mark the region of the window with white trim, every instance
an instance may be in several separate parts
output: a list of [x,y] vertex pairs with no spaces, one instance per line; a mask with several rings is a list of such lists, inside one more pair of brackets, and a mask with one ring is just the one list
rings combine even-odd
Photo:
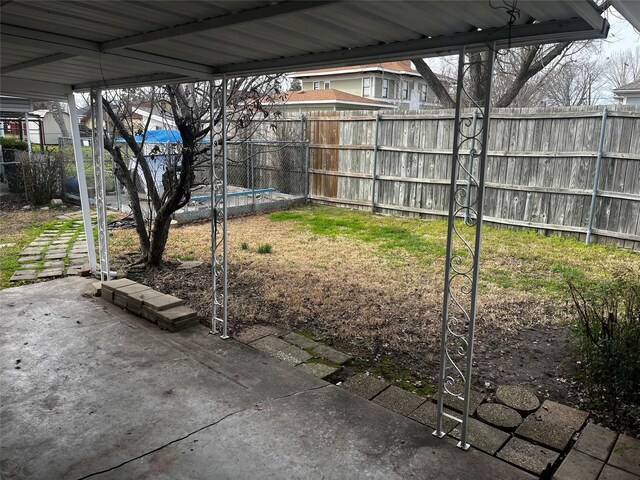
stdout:
[[389,80],[387,79],[383,79],[382,82],[382,98],[388,98],[389,84]]
[[324,89],[330,89],[331,87],[330,81],[325,81],[324,84]]
[[314,81],[313,84],[313,90],[319,90],[320,88],[320,82],[318,81]]
[[409,97],[409,82],[405,80],[402,83],[402,99],[408,99]]
[[363,97],[367,97],[371,96],[371,77],[366,77],[362,79],[362,95]]

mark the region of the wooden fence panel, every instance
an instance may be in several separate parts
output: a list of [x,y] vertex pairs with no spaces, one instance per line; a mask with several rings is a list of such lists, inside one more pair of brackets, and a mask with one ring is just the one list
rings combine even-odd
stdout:
[[[428,217],[447,215],[454,120],[453,110],[436,110],[425,112],[381,112],[377,138],[376,199],[371,199],[375,144],[375,112],[324,112],[304,118],[306,139],[310,141],[310,196],[315,201],[365,209],[375,200],[377,213]],[[485,216],[488,222],[534,228],[542,231],[573,234],[583,238],[588,226],[603,110],[600,106],[544,109],[494,109],[492,113],[486,176]],[[595,208],[592,239],[640,250],[640,106],[608,106],[597,198]],[[276,130],[299,132],[300,118],[285,118],[286,127],[277,126]],[[462,144],[462,153],[469,152],[470,142]],[[470,134],[472,127],[470,123],[464,125],[466,134]],[[482,119],[477,119],[477,130],[482,129]]]

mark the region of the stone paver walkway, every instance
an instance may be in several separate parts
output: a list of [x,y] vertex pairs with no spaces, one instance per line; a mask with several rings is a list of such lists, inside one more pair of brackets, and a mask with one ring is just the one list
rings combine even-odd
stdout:
[[44,231],[25,248],[21,253],[18,261],[20,265],[9,280],[13,282],[33,281],[40,279],[47,279],[61,277],[65,275],[76,275],[88,261],[86,242],[82,219],[69,220],[62,220],[55,223],[53,227]]
[[[472,392],[470,403],[471,416],[468,429],[468,440],[472,447],[518,467],[541,478],[563,480],[640,480],[640,441],[588,422],[588,413],[546,399],[542,404],[532,391],[522,386],[502,386],[497,389],[494,400],[478,392]],[[322,378],[330,377],[350,360],[350,356],[296,333],[264,325],[255,325],[236,334],[236,339],[281,360]],[[372,375],[358,374],[348,378],[340,386],[346,390],[429,427],[436,429],[437,395],[427,398],[400,388]],[[463,407],[463,401],[445,395],[445,413],[459,417]],[[459,440],[461,435],[460,425],[452,419],[445,418],[443,428],[449,436]]]

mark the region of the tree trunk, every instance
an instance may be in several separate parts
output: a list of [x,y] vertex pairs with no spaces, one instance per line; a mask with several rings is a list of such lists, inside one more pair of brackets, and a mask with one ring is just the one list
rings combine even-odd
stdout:
[[62,136],[67,138],[70,136],[64,119],[64,115],[61,106],[59,102],[51,101],[47,103],[48,110],[52,113],[54,119],[60,130]]
[[444,108],[455,108],[455,102],[449,94],[447,90],[442,83],[428,65],[421,59],[417,58],[411,60],[416,67],[416,69],[425,80],[430,89],[431,89],[441,103]]

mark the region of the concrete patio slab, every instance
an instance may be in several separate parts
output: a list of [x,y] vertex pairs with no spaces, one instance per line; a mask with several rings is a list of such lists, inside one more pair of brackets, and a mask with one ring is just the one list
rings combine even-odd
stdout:
[[306,349],[317,347],[319,344],[313,340],[304,336],[294,332],[291,332],[284,336],[285,340],[301,348]]
[[558,453],[538,445],[535,445],[519,438],[513,437],[498,453],[497,457],[506,460],[539,476],[549,465],[554,464],[559,457]]
[[640,480],[640,477],[616,468],[609,465],[605,465],[598,479],[599,480]]
[[631,437],[626,435],[620,435],[614,447],[608,462],[610,465],[633,474],[640,476],[640,440]]
[[374,402],[382,406],[402,415],[407,416],[415,410],[426,401],[426,399],[416,394],[395,386],[391,386],[372,399]]
[[265,337],[269,335],[278,336],[282,331],[275,327],[267,325],[253,325],[253,326],[246,328],[241,331],[234,334],[234,338],[239,341],[246,344],[251,343],[261,338]]
[[576,431],[580,429],[588,417],[588,413],[583,411],[554,402],[546,400],[538,410],[537,412],[528,416],[516,431],[517,435],[549,447],[559,451],[563,450],[569,442]]
[[554,476],[554,480],[597,480],[604,466],[604,462],[573,449],[567,456]]
[[[318,479],[370,478],[375,479],[433,479],[522,480],[534,478],[517,468],[478,451],[462,452],[450,440],[436,439],[426,427],[329,384],[240,343],[210,335],[204,326],[173,334],[163,332],[143,320],[91,296],[91,280],[71,277],[60,280],[0,291],[0,303],[3,313],[0,343],[5,361],[0,363],[2,438],[0,465],[2,478],[27,479],[97,478],[102,479],[150,478],[167,479],[297,478]],[[16,360],[21,359],[21,370],[13,368]]]
[[349,392],[367,399],[371,399],[377,395],[389,386],[387,382],[370,375],[362,374],[358,374],[348,378],[340,385]]
[[617,432],[611,430],[593,423],[588,423],[581,433],[579,438],[575,444],[574,449],[603,461],[607,461],[618,436]]
[[332,367],[321,363],[309,362],[296,366],[299,368],[307,373],[308,373],[319,378],[327,378],[338,370],[338,368]]
[[[509,434],[475,419],[469,418],[467,442],[476,448],[492,455],[494,455],[509,439]],[[461,439],[462,429],[460,424],[449,434],[459,440]]]

